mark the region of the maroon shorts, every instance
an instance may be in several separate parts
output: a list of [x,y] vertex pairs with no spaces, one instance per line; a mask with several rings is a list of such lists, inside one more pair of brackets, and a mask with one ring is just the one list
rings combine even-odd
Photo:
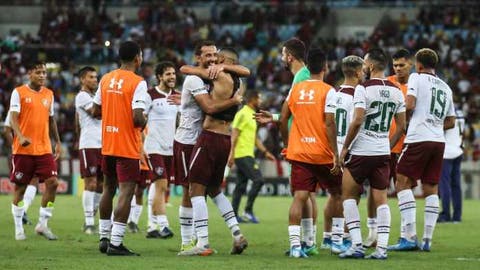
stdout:
[[10,178],[11,182],[18,184],[26,184],[30,183],[30,180],[35,176],[39,178],[39,182],[41,183],[45,180],[51,177],[57,177],[57,166],[55,162],[52,154],[46,154],[38,156],[30,155],[12,155],[12,170]]
[[98,149],[89,148],[91,149],[80,149],[79,153],[80,165],[80,171],[82,179],[83,178],[96,176],[94,177],[103,177],[103,173],[101,167],[102,162],[102,158],[101,149],[97,148]]
[[227,163],[231,145],[231,140],[229,135],[225,135],[203,130],[199,137],[193,150],[190,165],[190,169],[187,177],[190,183],[197,183],[209,187],[218,187],[222,184],[226,165]]
[[103,156],[102,163],[102,169],[105,176],[110,177],[116,177],[119,183],[124,182],[134,182],[139,183],[140,179],[140,159],[134,159],[122,157],[110,156]]
[[171,180],[172,176],[173,168],[173,158],[172,156],[168,156],[157,154],[150,154],[149,153],[148,158],[149,165],[152,170],[153,176],[153,181],[159,179],[164,179]]
[[334,166],[331,164],[313,164],[305,163],[297,161],[290,161],[291,165],[291,190],[293,194],[296,191],[304,191],[315,192],[318,183],[322,189],[326,189],[331,193],[337,193],[341,191],[341,185],[342,181],[341,177],[332,175],[329,170]]
[[180,185],[188,188],[188,184],[187,175],[188,173],[191,155],[194,145],[184,144],[174,141],[173,148],[174,155],[173,158],[174,175],[175,185]]
[[152,178],[153,174],[152,171],[148,170],[141,170],[140,173],[140,181],[138,182],[138,186],[143,189],[147,188],[152,182]]
[[419,142],[417,143],[411,143],[405,144],[399,159],[397,167],[397,173],[404,175],[414,180],[416,187],[416,180],[420,179],[423,183],[438,184],[442,170],[443,156],[445,144],[441,142]]
[[350,172],[354,179],[359,185],[363,185],[364,181],[368,179],[369,183],[371,187],[376,189],[383,190],[388,188],[390,183],[390,155],[372,156],[360,156],[348,154],[345,163],[347,168]]
[[396,182],[396,175],[397,169],[396,171],[398,160],[399,154],[397,153],[391,153],[390,166],[390,179],[393,179],[394,183]]

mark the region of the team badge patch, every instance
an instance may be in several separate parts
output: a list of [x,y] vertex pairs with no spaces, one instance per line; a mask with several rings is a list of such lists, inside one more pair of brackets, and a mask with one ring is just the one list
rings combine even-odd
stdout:
[[15,178],[18,180],[22,179],[24,175],[22,172],[15,172]]
[[164,171],[165,170],[161,167],[156,167],[155,169],[155,173],[158,175],[162,175]]

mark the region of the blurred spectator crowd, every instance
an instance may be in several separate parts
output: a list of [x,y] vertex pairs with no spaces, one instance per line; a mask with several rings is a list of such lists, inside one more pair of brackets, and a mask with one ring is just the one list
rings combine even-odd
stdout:
[[[433,47],[439,54],[442,63],[437,73],[447,80],[455,94],[455,100],[467,116],[468,127],[465,142],[468,159],[480,159],[480,123],[479,119],[480,99],[480,9],[466,6],[429,6],[422,8],[413,21],[408,20],[405,13],[398,19],[383,17],[373,32],[364,39],[351,38],[347,39],[325,38],[318,34],[328,17],[336,13],[326,5],[309,5],[302,2],[272,1],[254,5],[242,5],[235,1],[208,5],[209,17],[199,16],[198,10],[187,1],[159,1],[139,3],[137,21],[127,21],[121,12],[109,17],[105,1],[92,1],[93,5],[75,5],[59,6],[52,4],[45,6],[38,33],[21,33],[14,31],[0,37],[0,46],[2,69],[0,73],[0,116],[5,117],[12,89],[28,79],[24,65],[31,59],[42,59],[48,63],[49,77],[48,86],[55,91],[58,125],[65,151],[65,158],[76,156],[74,149],[74,97],[79,87],[79,81],[74,73],[83,65],[93,65],[102,74],[117,67],[116,56],[120,42],[127,39],[137,40],[143,48],[144,62],[141,72],[150,87],[155,84],[154,67],[158,61],[167,60],[174,62],[178,67],[186,63],[192,63],[194,41],[201,39],[211,39],[216,41],[219,47],[227,46],[236,48],[240,55],[240,63],[252,69],[252,76],[246,80],[247,88],[263,91],[263,108],[278,112],[284,96],[290,87],[292,76],[284,67],[281,61],[281,42],[296,35],[310,46],[322,47],[327,53],[329,61],[329,72],[325,80],[333,85],[339,85],[342,79],[339,62],[345,55],[354,54],[362,56],[370,47],[379,46],[392,53],[402,47],[409,49],[413,53],[421,47]],[[278,131],[274,124],[260,128],[260,135],[272,151],[278,154],[281,148]],[[182,80],[181,76],[177,82],[180,88]]]

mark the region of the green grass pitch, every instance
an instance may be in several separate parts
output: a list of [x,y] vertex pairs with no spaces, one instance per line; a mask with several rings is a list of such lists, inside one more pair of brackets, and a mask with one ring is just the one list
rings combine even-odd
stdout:
[[[288,246],[287,223],[287,214],[291,199],[286,197],[259,197],[256,206],[256,214],[261,219],[261,224],[241,224],[242,231],[249,241],[249,247],[242,256],[230,256],[231,238],[229,232],[214,205],[209,201],[210,227],[210,239],[212,247],[219,252],[211,257],[180,257],[176,255],[180,245],[178,218],[178,198],[172,198],[173,207],[167,209],[171,226],[176,235],[170,240],[145,239],[146,209],[143,211],[140,224],[142,232],[138,234],[126,234],[125,244],[133,250],[140,253],[141,257],[108,257],[98,252],[98,237],[84,235],[81,230],[83,222],[83,214],[80,198],[71,196],[58,196],[53,218],[49,223],[52,229],[59,237],[59,241],[48,241],[34,234],[34,226],[25,226],[27,241],[15,241],[13,223],[10,208],[11,196],[0,196],[0,265],[0,269],[170,269],[328,269],[480,269],[480,234],[478,230],[480,222],[480,201],[465,201],[463,220],[462,224],[438,224],[435,231],[432,252],[389,253],[389,259],[385,261],[351,260],[341,260],[322,249],[320,255],[306,259],[292,259],[282,255]],[[399,235],[399,215],[395,199],[390,199],[390,205],[392,212],[392,231],[389,243],[395,242]],[[37,220],[40,197],[38,195],[28,213],[33,222]],[[418,228],[419,234],[423,234],[423,200],[419,200],[417,215],[419,221]],[[321,241],[323,221],[319,218],[317,240]],[[362,224],[365,228],[365,204],[363,199],[361,207]],[[325,198],[319,198],[318,205],[321,210],[325,202]]]

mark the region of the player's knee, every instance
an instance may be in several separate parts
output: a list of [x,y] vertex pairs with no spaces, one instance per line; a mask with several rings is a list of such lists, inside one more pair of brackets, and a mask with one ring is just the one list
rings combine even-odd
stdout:
[[46,180],[45,181],[45,185],[47,189],[52,190],[56,190],[58,186],[58,181],[56,177],[52,177]]

